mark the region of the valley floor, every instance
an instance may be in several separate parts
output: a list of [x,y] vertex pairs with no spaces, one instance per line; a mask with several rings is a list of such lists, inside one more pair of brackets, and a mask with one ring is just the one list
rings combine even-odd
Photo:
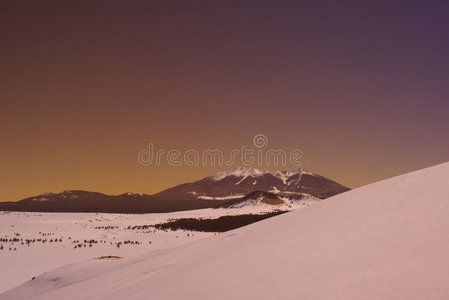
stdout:
[[198,210],[157,214],[115,214],[93,213],[39,213],[17,212],[0,212],[0,293],[14,287],[43,273],[64,265],[103,256],[131,257],[151,252],[161,251],[168,249],[216,234],[212,232],[173,231],[159,230],[145,226],[165,222],[170,219],[189,218],[213,218],[241,213],[234,210],[218,209],[204,209]]
[[[276,211],[282,211],[302,208],[314,203],[318,200],[310,197],[288,205],[272,205],[261,203],[242,204],[235,208],[204,209],[169,213],[141,214],[76,213],[0,212],[0,293],[8,290],[46,272],[65,265],[101,257],[110,257],[129,258],[153,252],[163,251],[210,236],[217,235],[220,227],[216,224],[206,224],[209,232],[192,231],[183,229],[169,230],[170,226],[164,226],[157,228],[150,226],[182,219],[215,219],[225,216],[237,216],[253,214],[262,215]],[[224,228],[240,223],[244,219],[242,226],[273,215],[265,215],[265,217],[248,218],[244,216],[237,222],[228,218],[224,220]],[[182,225],[186,220],[181,220]]]

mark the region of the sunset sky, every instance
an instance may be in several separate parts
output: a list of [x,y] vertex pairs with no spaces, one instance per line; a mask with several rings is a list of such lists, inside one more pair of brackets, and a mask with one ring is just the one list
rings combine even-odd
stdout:
[[[40,193],[79,189],[115,194],[131,191],[151,194],[174,185],[199,179],[226,168],[222,166],[176,167],[167,165],[143,167],[137,161],[137,154],[151,142],[158,149],[219,149],[228,152],[243,145],[252,146],[253,136],[262,133],[268,137],[268,147],[287,150],[302,149],[305,168],[353,188],[382,179],[449,160],[449,1],[3,1],[0,5],[1,61],[0,105],[0,201],[14,201]],[[264,169],[293,169],[297,166],[253,166]]]

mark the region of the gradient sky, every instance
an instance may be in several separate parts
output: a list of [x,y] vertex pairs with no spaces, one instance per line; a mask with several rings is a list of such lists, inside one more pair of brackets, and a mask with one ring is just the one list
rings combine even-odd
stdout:
[[[177,184],[198,179],[224,169],[216,166],[198,167],[140,166],[136,159],[138,151],[151,142],[158,148],[198,149],[217,148],[225,151],[251,144],[254,134],[262,133],[267,135],[271,148],[302,149],[307,168],[350,187],[354,187],[449,160],[449,1],[111,1],[3,1],[0,5],[1,61],[0,105],[0,201],[13,201],[36,194],[71,189],[82,189],[114,194],[130,191],[152,193]],[[288,166],[273,169],[293,169]]]

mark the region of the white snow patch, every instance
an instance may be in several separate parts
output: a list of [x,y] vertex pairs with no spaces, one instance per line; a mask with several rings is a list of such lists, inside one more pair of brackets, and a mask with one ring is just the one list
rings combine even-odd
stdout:
[[265,174],[265,171],[257,170],[259,169],[251,168],[240,167],[238,168],[220,172],[210,177],[208,177],[215,181],[218,181],[230,176],[241,177],[246,177],[250,176],[252,177],[259,176]]
[[280,192],[276,186],[274,186],[271,188],[273,189],[268,192],[275,193],[277,194],[278,193],[280,193]]
[[[266,174],[270,174],[282,180],[284,184],[287,184],[287,180],[291,177],[298,174],[300,175],[304,174],[315,175],[315,174],[304,169],[295,170],[291,171],[274,171],[274,172],[252,168],[239,167],[239,168],[220,172],[212,176],[208,177],[212,180],[217,181],[222,180],[230,176],[241,178],[241,180],[236,183],[236,185],[240,184],[244,180],[249,177],[256,178]],[[255,185],[255,183],[252,184]]]
[[43,197],[39,197],[37,198],[33,198],[32,201],[36,201],[41,202],[47,201],[50,199]]
[[245,195],[234,195],[222,196],[214,197],[205,195],[201,195],[197,197],[198,199],[209,200],[226,200],[240,198],[244,196]]

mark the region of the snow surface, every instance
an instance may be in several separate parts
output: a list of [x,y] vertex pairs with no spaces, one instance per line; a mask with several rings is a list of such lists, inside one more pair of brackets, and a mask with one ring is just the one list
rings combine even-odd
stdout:
[[197,197],[198,199],[207,200],[228,200],[240,198],[245,196],[246,195],[241,195],[235,194],[237,195],[232,195],[217,197],[215,197],[203,195]]
[[[211,233],[179,231],[175,232],[158,230],[126,230],[128,226],[155,224],[165,222],[170,218],[195,217],[211,218],[226,213],[209,209],[179,213],[134,215],[128,214],[62,213],[46,213],[0,212],[0,238],[39,239],[48,239],[44,244],[42,241],[23,245],[19,242],[0,242],[4,249],[0,251],[0,292],[7,290],[49,270],[71,263],[78,262],[100,256],[111,255],[127,257],[170,248],[209,236]],[[99,242],[90,247],[74,248],[78,243],[93,239]],[[116,244],[128,240],[137,241],[141,244],[122,244],[119,249]],[[58,242],[49,242],[58,238]],[[21,234],[16,237],[15,233]]]
[[250,168],[240,167],[239,168],[223,171],[216,174],[210,177],[212,179],[215,181],[218,181],[223,179],[229,176],[242,177],[247,178],[245,177],[252,176],[252,177],[259,176],[265,174],[266,171],[262,171],[254,168]]
[[258,222],[248,226],[157,253],[153,252],[131,259],[107,260],[92,260],[65,266],[41,276],[1,295],[0,300],[35,299],[55,300],[87,299],[330,299],[449,299],[449,162],[437,166],[410,173],[363,187],[326,199],[306,208]]
[[227,177],[232,176],[242,179],[235,184],[237,185],[248,177],[257,177],[262,176],[266,174],[270,174],[282,180],[286,185],[287,180],[292,176],[298,174],[303,175],[301,174],[305,174],[316,175],[304,169],[302,169],[291,171],[279,171],[271,172],[267,170],[261,170],[253,168],[239,167],[239,168],[223,171],[209,177],[211,179],[215,181],[219,181]]
[[[23,245],[19,242],[0,242],[0,248],[3,244],[3,250],[0,250],[0,293],[12,288],[28,280],[45,272],[67,264],[107,255],[130,257],[146,253],[168,249],[206,237],[214,235],[214,233],[178,231],[148,230],[127,230],[128,226],[145,225],[152,225],[166,222],[170,219],[191,218],[216,218],[227,215],[256,214],[262,214],[279,210],[288,210],[297,209],[310,204],[307,198],[295,204],[270,205],[262,203],[242,204],[237,207],[214,209],[204,209],[169,213],[147,214],[67,213],[0,212],[0,239],[22,238],[23,242],[27,239],[47,239],[47,243],[37,242]],[[92,239],[100,242],[90,246],[73,249],[78,244]],[[141,244],[122,244],[119,249],[116,244],[128,240],[137,242]],[[58,242],[48,242],[58,238]],[[16,237],[15,233],[21,234]]]

